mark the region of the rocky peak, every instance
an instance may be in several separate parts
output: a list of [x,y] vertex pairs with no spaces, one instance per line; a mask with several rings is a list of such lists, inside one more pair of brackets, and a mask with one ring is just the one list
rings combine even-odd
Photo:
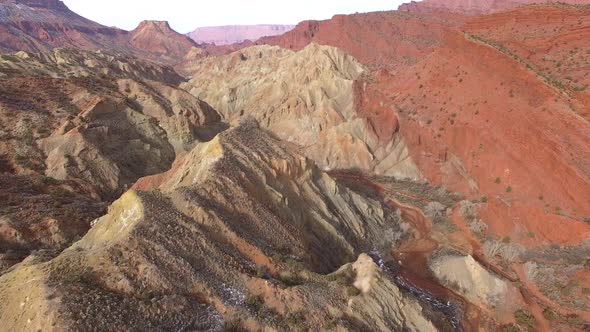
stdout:
[[135,30],[131,31],[131,44],[136,48],[142,51],[174,58],[184,58],[197,44],[188,37],[179,33],[172,29],[167,21],[153,21],[147,20],[141,22]]
[[148,30],[152,30],[156,31],[160,33],[176,33],[170,26],[168,21],[147,20],[143,20],[134,31]]

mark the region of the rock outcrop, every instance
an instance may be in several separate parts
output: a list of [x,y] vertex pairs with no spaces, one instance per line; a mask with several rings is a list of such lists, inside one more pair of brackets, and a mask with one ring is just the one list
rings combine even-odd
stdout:
[[167,173],[144,179],[111,206],[107,215],[99,219],[85,237],[55,258],[33,256],[0,278],[0,318],[9,329],[37,328],[52,329],[200,329],[243,328],[256,329],[353,328],[391,330],[401,329],[417,331],[435,330],[421,304],[403,294],[367,256],[361,255],[357,262],[340,269],[342,265],[355,261],[364,248],[395,245],[404,234],[398,218],[379,202],[364,198],[337,184],[289,144],[277,140],[249,120],[222,134],[212,141],[197,146]]
[[101,197],[108,198],[116,197],[124,190],[132,185],[139,177],[164,171],[170,167],[175,157],[174,149],[167,139],[166,132],[147,116],[134,110],[123,102],[99,99],[80,114],[78,118],[65,124],[62,131],[42,140],[41,146],[47,156],[45,174],[58,180],[79,179],[93,186]]
[[[301,51],[295,52],[268,46],[253,47],[219,58],[205,59],[194,68],[194,79],[183,86],[190,92],[209,103],[222,114],[225,120],[232,123],[245,116],[255,117],[261,124],[283,139],[295,143],[304,149],[305,154],[325,169],[359,168],[380,174],[419,179],[420,174],[409,157],[403,141],[394,135],[397,128],[395,118],[388,119],[389,123],[377,124],[382,128],[388,128],[386,133],[378,132],[369,119],[357,109],[357,103],[362,93],[362,79],[367,70],[353,58],[334,48],[312,44]],[[390,137],[391,141],[383,143],[382,136]]]
[[470,256],[443,255],[437,257],[430,262],[430,269],[437,279],[443,284],[463,295],[473,303],[481,303],[492,308],[501,307],[507,311],[509,306],[516,307],[516,303],[508,303],[507,299],[515,299],[514,294],[518,292],[510,283],[491,273],[484,268]]

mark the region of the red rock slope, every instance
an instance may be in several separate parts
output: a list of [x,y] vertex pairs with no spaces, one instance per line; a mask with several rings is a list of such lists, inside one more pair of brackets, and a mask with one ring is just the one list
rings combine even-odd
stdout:
[[281,36],[262,38],[257,43],[275,45],[299,51],[311,42],[338,47],[346,51],[365,64],[390,67],[402,64],[414,63],[425,54],[430,52],[439,44],[443,31],[454,25],[460,24],[463,18],[457,15],[448,14],[429,17],[419,17],[414,15],[393,11],[351,15],[347,16],[337,15],[330,20],[322,21],[305,21],[301,23],[294,29]]
[[[445,11],[459,13],[469,15],[479,15],[495,13],[508,10],[525,5],[539,3],[550,3],[555,1],[541,0],[425,0],[418,2],[412,1],[409,3],[402,4],[399,8],[400,11],[404,11],[416,13],[431,13],[439,11]],[[588,4],[590,2],[586,0],[565,0],[558,2],[570,4]]]

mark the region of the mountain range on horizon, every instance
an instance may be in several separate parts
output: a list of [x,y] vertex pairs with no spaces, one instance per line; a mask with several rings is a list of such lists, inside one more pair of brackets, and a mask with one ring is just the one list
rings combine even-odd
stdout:
[[204,27],[187,34],[178,33],[165,21],[146,20],[130,31],[108,27],[79,16],[59,0],[0,0],[0,331],[588,331],[590,322],[590,0],[426,0],[401,4],[397,10],[342,15],[290,25],[265,25]]

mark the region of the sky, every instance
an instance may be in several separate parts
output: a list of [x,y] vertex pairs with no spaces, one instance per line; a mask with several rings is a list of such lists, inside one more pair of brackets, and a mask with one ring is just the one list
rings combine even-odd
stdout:
[[293,0],[287,1],[273,0],[134,0],[64,0],[65,4],[73,11],[87,18],[107,26],[115,26],[129,31],[134,28],[144,19],[169,21],[172,28],[182,33],[187,33],[198,27],[209,26],[253,24],[295,24],[303,20],[312,19],[327,19],[336,14],[348,14],[358,12],[364,12],[397,9],[399,4],[410,1],[398,0]]

